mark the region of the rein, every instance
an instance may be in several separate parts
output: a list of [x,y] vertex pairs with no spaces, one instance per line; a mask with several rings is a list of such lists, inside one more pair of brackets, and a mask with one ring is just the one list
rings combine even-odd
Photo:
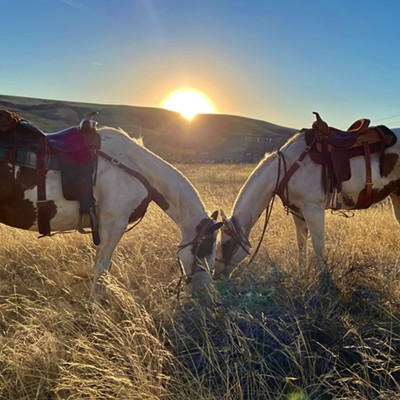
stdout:
[[228,253],[226,258],[230,260],[231,259],[234,252],[237,248],[237,246],[240,246],[249,256],[250,254],[249,250],[244,246],[247,245],[250,249],[251,245],[249,241],[243,234],[240,228],[237,224],[235,217],[231,216],[231,222],[233,226],[233,229],[230,228],[230,230],[228,234],[235,242],[236,246],[235,247],[231,246],[229,248],[229,253]]
[[[279,184],[281,172],[281,164],[282,160],[280,156],[279,157],[280,152],[278,152],[278,158],[279,162],[278,167],[278,171],[277,178],[273,195],[266,208],[265,209],[265,217],[263,229],[257,246],[254,253],[245,267],[246,268],[248,268],[254,260],[259,251],[266,232],[267,228],[271,215],[275,199],[277,193],[276,190]],[[286,171],[286,164],[284,159],[283,160],[285,169]]]
[[[283,162],[285,167],[286,172],[286,165],[285,160],[280,157],[280,152],[278,152],[278,159],[279,161],[277,178],[274,191],[272,197],[269,202],[265,210],[265,218],[263,227],[261,235],[256,248],[253,254],[250,259],[247,263],[243,268],[240,273],[245,269],[249,267],[253,262],[259,251],[265,235],[272,212],[274,204],[277,191],[279,184],[281,172],[281,162]],[[239,234],[239,238],[235,238],[236,242],[250,255],[249,251],[242,244],[243,240],[243,236],[240,235],[240,229],[235,228]],[[232,257],[233,251],[231,251],[230,257]],[[232,223],[234,218],[231,218]],[[250,244],[247,238],[246,241]]]
[[[277,188],[279,184],[281,172],[281,164],[282,160],[280,156],[280,152],[278,152],[278,158],[279,162],[278,167],[278,172],[275,187],[275,191],[274,189],[273,195],[265,209],[265,218],[262,232],[257,246],[254,252],[249,261],[244,268],[248,268],[253,262],[259,251],[264,238],[271,215],[275,200],[275,199],[277,192]],[[286,164],[283,158],[284,165],[286,171]]]

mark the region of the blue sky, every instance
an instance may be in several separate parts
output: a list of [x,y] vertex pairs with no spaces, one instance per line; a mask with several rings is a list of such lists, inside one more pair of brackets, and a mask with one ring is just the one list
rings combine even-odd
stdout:
[[392,127],[400,126],[400,2],[387,0],[376,1],[342,0],[122,0],[2,0],[2,33],[0,40],[2,59],[0,66],[0,94],[111,104],[123,104],[158,107],[167,94],[182,86],[189,86],[201,91],[213,100],[220,113],[242,115],[296,128],[309,127],[313,121],[312,111],[318,111],[330,124],[345,128],[358,118],[365,117]]

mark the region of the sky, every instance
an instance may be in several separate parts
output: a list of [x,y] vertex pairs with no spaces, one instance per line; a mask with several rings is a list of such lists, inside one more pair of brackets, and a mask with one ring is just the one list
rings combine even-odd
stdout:
[[317,110],[330,125],[343,129],[359,118],[370,118],[373,123],[396,127],[400,126],[400,2],[395,0],[92,0],[1,0],[1,27],[0,44],[2,59],[0,66],[0,94],[95,103],[158,107],[167,94],[181,87],[191,87],[206,94],[214,102],[218,113],[244,116],[294,128],[310,127],[314,119],[312,112]]

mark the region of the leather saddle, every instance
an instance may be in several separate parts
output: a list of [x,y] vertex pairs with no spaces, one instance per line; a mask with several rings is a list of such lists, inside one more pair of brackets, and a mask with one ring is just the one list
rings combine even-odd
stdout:
[[304,129],[306,142],[310,149],[310,156],[314,162],[322,166],[322,181],[326,192],[328,191],[334,194],[332,208],[340,208],[341,204],[337,199],[337,194],[341,193],[342,182],[349,180],[351,176],[350,159],[357,156],[364,156],[366,165],[366,186],[364,192],[363,199],[359,199],[358,208],[368,208],[371,204],[372,185],[371,160],[371,153],[379,153],[380,157],[380,171],[382,176],[385,149],[395,144],[397,139],[393,132],[385,126],[371,127],[369,119],[361,119],[355,122],[349,127],[347,131],[343,131],[329,126],[326,122],[322,120],[318,113],[314,112],[316,116],[316,120],[313,124],[311,129]]
[[[51,235],[50,220],[46,195],[46,173],[48,169],[60,170],[63,194],[66,199],[80,201],[80,225],[78,230],[82,233],[92,233],[94,243],[98,246],[100,242],[93,190],[97,168],[97,152],[100,148],[100,137],[96,130],[96,122],[91,119],[84,119],[80,125],[72,127],[53,133],[45,133],[35,126],[20,117],[10,125],[1,124],[1,118],[7,110],[0,110],[0,158],[9,162],[13,165],[22,165],[36,169],[38,185],[38,199],[37,203],[39,232],[44,236]],[[85,214],[90,217],[92,229],[88,231],[84,231],[82,219]],[[7,126],[7,130],[3,127]]]

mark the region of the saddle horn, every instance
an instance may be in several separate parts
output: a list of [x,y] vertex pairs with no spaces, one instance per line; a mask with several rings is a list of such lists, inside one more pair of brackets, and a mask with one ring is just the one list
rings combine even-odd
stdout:
[[90,120],[94,120],[94,118],[100,113],[96,111],[91,111],[93,112],[90,112],[85,115],[85,119]]
[[328,124],[324,121],[323,121],[318,112],[313,112],[314,115],[316,115],[316,121],[313,123],[312,128],[317,130],[321,133],[325,135],[329,135],[329,128]]

